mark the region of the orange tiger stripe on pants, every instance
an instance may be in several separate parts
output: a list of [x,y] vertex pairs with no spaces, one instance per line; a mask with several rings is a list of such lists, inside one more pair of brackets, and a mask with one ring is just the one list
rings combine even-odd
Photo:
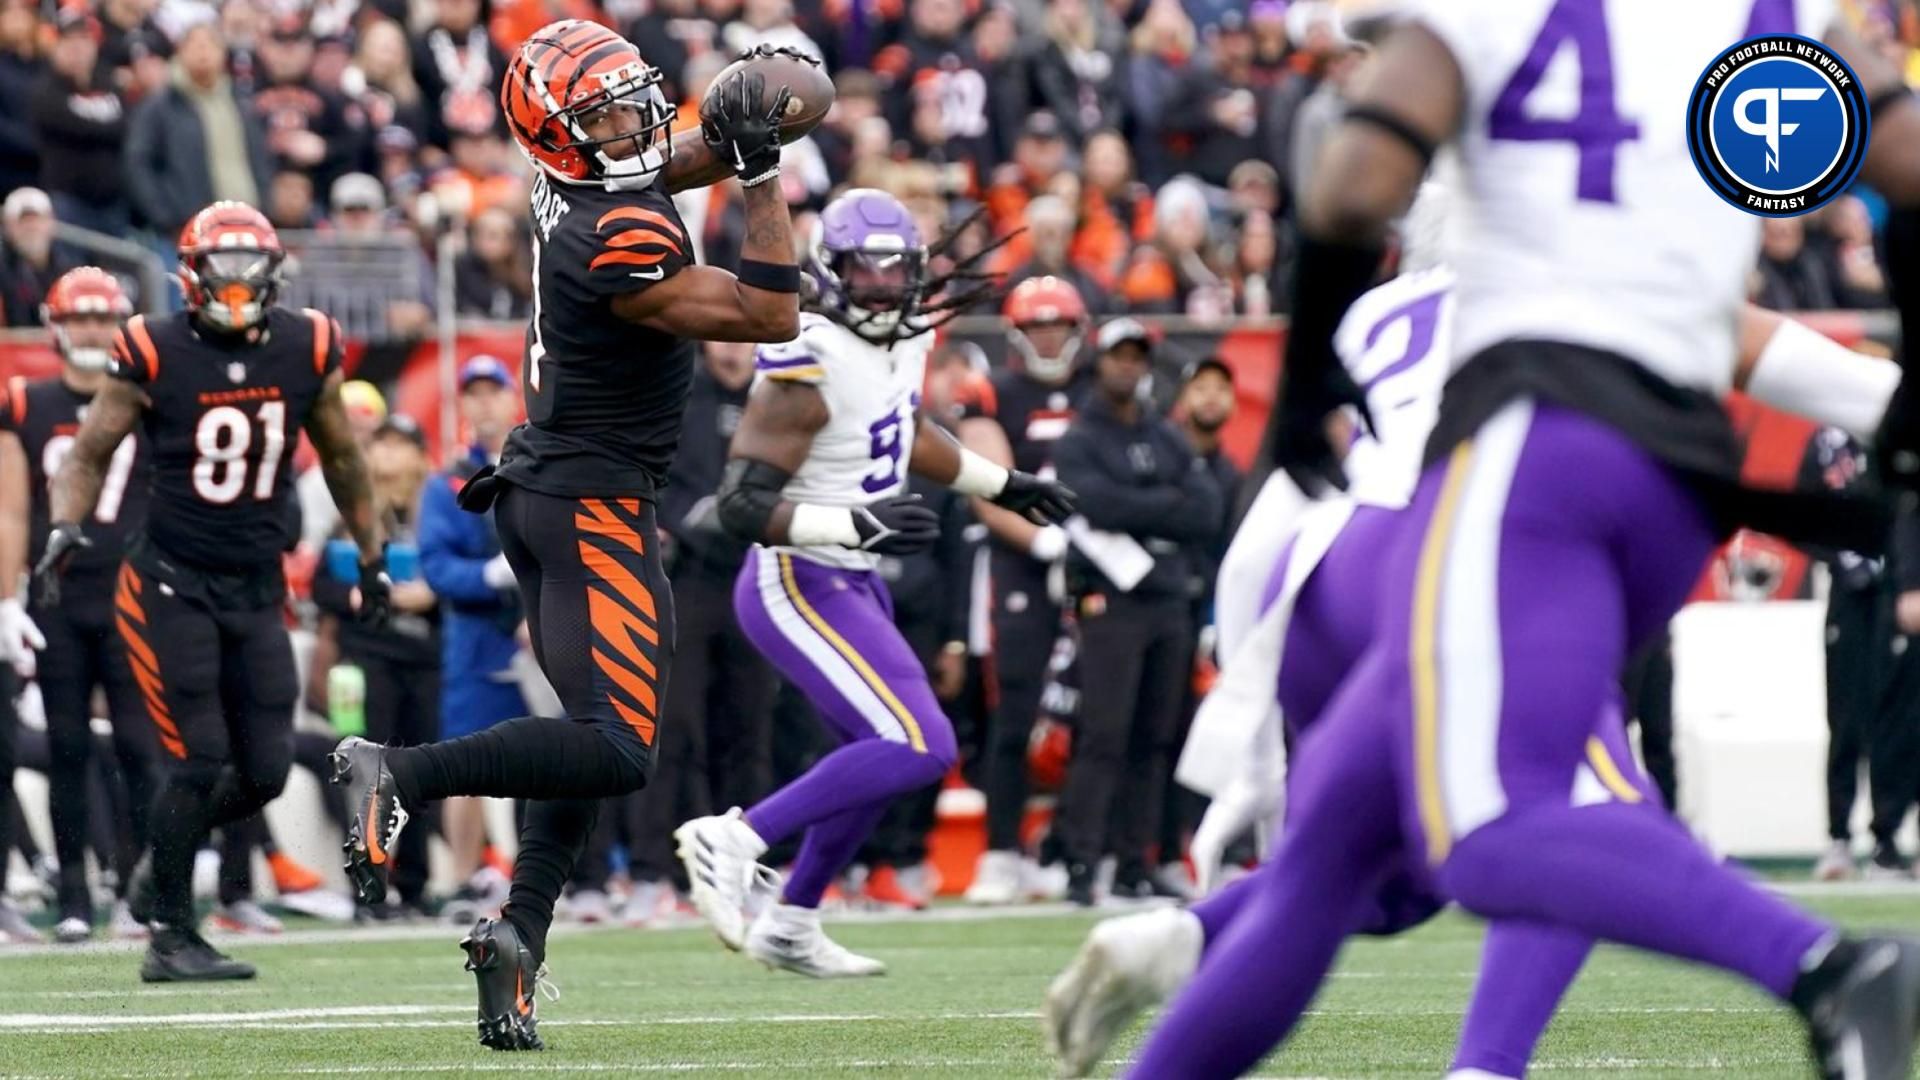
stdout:
[[185,759],[186,750],[164,696],[162,679],[156,654],[143,635],[148,620],[139,599],[145,585],[130,565],[123,563],[118,573],[115,597],[115,617],[118,630],[127,648],[131,669],[163,748],[176,759]]
[[646,654],[646,648],[659,646],[657,605],[651,591],[602,544],[610,543],[626,547],[636,554],[645,554],[645,544],[638,530],[614,510],[638,516],[638,500],[582,499],[575,516],[581,562],[597,580],[587,586],[589,620],[594,638],[591,654],[596,670],[606,679],[606,699],[646,746],[653,746],[659,712],[656,667]]

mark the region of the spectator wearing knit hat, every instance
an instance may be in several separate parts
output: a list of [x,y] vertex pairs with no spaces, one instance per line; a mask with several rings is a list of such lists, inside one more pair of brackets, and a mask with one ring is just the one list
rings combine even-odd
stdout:
[[97,66],[99,22],[80,8],[60,12],[49,67],[34,91],[32,108],[35,130],[41,146],[41,186],[51,194],[60,220],[109,235],[123,233],[129,226],[129,210],[119,177],[119,160],[125,133],[123,100],[112,88],[106,72]]
[[1031,257],[1008,275],[1007,285],[1011,287],[1031,278],[1055,276],[1072,284],[1080,294],[1090,313],[1097,317],[1110,310],[1111,304],[1106,289],[1089,274],[1071,261],[1070,251],[1077,223],[1073,208],[1057,196],[1043,195],[1031,201],[1025,209]]
[[139,219],[169,242],[195,211],[224,198],[258,205],[267,191],[271,169],[264,135],[256,115],[236,95],[226,72],[227,51],[219,26],[207,20],[187,28],[179,39],[170,85],[141,103],[129,121],[125,166],[129,193]]

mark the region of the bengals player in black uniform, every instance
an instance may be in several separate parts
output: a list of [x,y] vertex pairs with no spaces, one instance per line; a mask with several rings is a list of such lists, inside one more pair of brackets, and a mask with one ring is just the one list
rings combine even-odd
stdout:
[[[787,89],[773,93],[750,67],[716,82],[703,103],[697,144],[668,140],[675,111],[658,90],[661,77],[624,38],[596,24],[566,19],[537,31],[510,61],[500,99],[515,140],[538,170],[531,197],[536,291],[523,368],[529,418],[509,439],[497,469],[482,470],[461,489],[464,508],[491,511],[523,598],[536,657],[561,696],[567,718],[520,718],[456,740],[395,749],[349,738],[336,751],[336,773],[353,811],[346,865],[365,902],[383,898],[395,840],[413,807],[452,795],[529,798],[510,895],[499,920],[481,919],[462,943],[479,986],[479,1040],[498,1050],[539,1049],[533,1004],[555,900],[589,837],[601,800],[640,789],[651,771],[674,636],[672,597],[661,563],[654,502],[678,442],[699,340],[771,342],[797,335],[799,281],[787,209],[776,182]],[[689,234],[668,195],[672,190],[714,180],[723,162],[740,181],[748,224],[738,275],[693,263]]]
[[53,484],[50,530],[37,575],[42,591],[83,558],[91,542],[83,525],[102,505],[116,449],[138,425],[153,451],[153,476],[146,528],[132,538],[115,582],[114,616],[169,772],[153,812],[149,875],[134,884],[133,913],[151,926],[152,938],[140,975],[147,981],[251,978],[255,969],[216,952],[195,931],[190,882],[193,857],[211,829],[247,818],[280,793],[290,767],[297,682],[291,645],[281,612],[287,591],[280,556],[293,543],[296,514],[290,471],[297,434],[308,433],[331,492],[360,549],[362,615],[383,618],[389,593],[365,469],[340,397],[342,342],[337,324],[322,312],[274,307],[284,250],[265,216],[245,204],[221,201],[197,213],[182,230],[178,254],[188,310],[161,320],[135,315],[115,337],[109,380],[98,391]]
[[[73,943],[90,937],[94,918],[84,856],[89,814],[87,766],[93,748],[91,696],[96,686],[104,690],[112,723],[115,757],[128,791],[130,849],[115,853],[121,896],[114,913],[114,930],[120,936],[144,936],[146,930],[131,919],[125,894],[138,853],[146,841],[148,816],[158,784],[158,748],[112,615],[115,576],[130,536],[145,522],[151,457],[144,436],[136,431],[122,439],[110,456],[100,498],[86,526],[91,545],[72,559],[58,594],[35,597],[33,607],[45,640],[37,665],[50,745],[49,807],[59,868],[57,940]],[[63,364],[58,376],[29,382],[17,376],[0,396],[0,431],[19,439],[24,478],[0,473],[0,486],[21,481],[28,498],[17,527],[34,541],[30,556],[37,562],[50,525],[49,484],[72,445],[91,400],[107,379],[114,337],[133,307],[115,277],[102,268],[87,266],[66,272],[51,287],[41,310]],[[0,578],[17,579],[23,566],[0,559]]]
[[[976,499],[974,509],[991,534],[995,694],[986,745],[985,785],[988,810],[988,849],[981,857],[967,900],[983,904],[1007,904],[1037,892],[1055,892],[1027,881],[1018,837],[1028,795],[1028,745],[1061,623],[1060,607],[1051,599],[1048,580],[1051,568],[1067,551],[1066,535],[1060,526],[1041,526]],[[967,447],[1005,466],[1036,474],[1049,464],[1052,445],[1066,431],[1091,382],[1090,368],[1077,362],[1089,323],[1086,305],[1075,287],[1063,279],[1047,276],[1021,282],[1004,301],[1013,363],[999,370],[964,403],[960,433]],[[1064,873],[1056,884],[1064,890]]]

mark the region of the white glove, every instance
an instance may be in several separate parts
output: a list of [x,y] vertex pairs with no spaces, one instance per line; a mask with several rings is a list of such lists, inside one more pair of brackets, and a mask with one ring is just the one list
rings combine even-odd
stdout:
[[1029,553],[1037,561],[1048,563],[1054,562],[1065,556],[1069,545],[1069,539],[1065,529],[1057,525],[1049,525],[1041,528],[1036,532],[1030,544]]
[[36,651],[46,648],[46,639],[16,596],[0,601],[0,663],[8,663],[22,679],[32,679],[37,671]]
[[495,590],[508,590],[517,588],[515,575],[504,554],[493,556],[483,568],[483,582]]
[[1203,896],[1211,894],[1218,886],[1226,848],[1249,828],[1271,819],[1278,812],[1279,794],[1277,790],[1264,790],[1249,773],[1233,781],[1210,802],[1190,842],[1189,854],[1193,864],[1197,893]]

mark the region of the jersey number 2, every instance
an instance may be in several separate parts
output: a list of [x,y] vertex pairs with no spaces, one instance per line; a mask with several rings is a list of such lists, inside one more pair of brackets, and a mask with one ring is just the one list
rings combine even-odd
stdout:
[[[238,499],[247,486],[247,457],[253,441],[253,424],[244,412],[232,406],[221,406],[204,413],[194,433],[197,456],[192,472],[194,490],[199,497],[212,504],[228,504]],[[285,427],[285,402],[269,401],[262,403],[256,414],[261,428],[262,448],[252,488],[254,500],[265,500],[272,496],[287,435]]]
[[[1496,98],[1489,119],[1489,138],[1516,141],[1564,141],[1574,143],[1578,150],[1576,197],[1581,201],[1617,203],[1615,184],[1616,155],[1620,144],[1641,137],[1640,125],[1619,114],[1614,98],[1614,71],[1603,0],[1557,0],[1521,65]],[[1574,46],[1578,63],[1579,103],[1577,113],[1566,119],[1539,119],[1527,110],[1527,102],[1535,93],[1552,61],[1569,42]]]

